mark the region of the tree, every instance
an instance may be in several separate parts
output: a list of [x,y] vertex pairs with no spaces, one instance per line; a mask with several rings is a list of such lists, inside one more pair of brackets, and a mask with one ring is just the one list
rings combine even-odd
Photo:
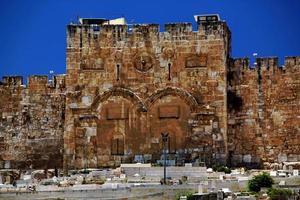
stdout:
[[255,192],[259,192],[262,187],[269,188],[271,188],[274,183],[274,181],[270,175],[268,173],[264,172],[263,173],[253,177],[248,183],[248,189],[251,191]]

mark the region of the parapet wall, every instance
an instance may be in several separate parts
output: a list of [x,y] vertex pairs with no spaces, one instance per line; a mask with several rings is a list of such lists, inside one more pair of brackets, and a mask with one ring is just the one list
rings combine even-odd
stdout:
[[32,75],[28,77],[27,86],[25,85],[23,85],[23,76],[3,76],[2,79],[1,84],[2,82],[2,86],[16,86],[14,87],[24,86],[24,88],[33,88],[37,86],[53,88],[61,88],[65,87],[65,76],[64,74],[60,74],[58,75],[54,75],[50,81],[47,75]]
[[[176,40],[189,40],[193,38],[199,37],[204,38],[208,37],[223,38],[229,36],[230,38],[230,32],[225,22],[219,21],[218,22],[202,23],[197,27],[198,31],[194,32],[191,23],[170,23],[164,25],[164,32],[160,32],[160,26],[157,24],[135,24],[130,26],[126,25],[97,25],[75,24],[71,24],[67,26],[68,43],[67,43],[69,48],[79,48],[87,46],[92,43],[99,40],[103,42],[111,41],[111,45],[117,45],[113,42],[122,41],[124,42],[129,41],[138,41],[142,39],[143,41],[152,40],[157,40],[158,42],[162,42],[169,39]],[[185,36],[183,37],[177,37],[179,36]],[[110,43],[106,43],[106,47],[107,45]]]
[[268,70],[272,68],[276,69],[280,69],[280,71],[287,71],[294,68],[299,68],[300,64],[300,56],[286,56],[284,59],[284,65],[279,65],[279,61],[278,57],[259,57],[255,59],[256,63],[256,66],[250,64],[250,61],[248,57],[242,58],[232,58],[231,65],[228,67],[231,69],[241,68],[246,69],[251,69],[251,70],[260,68],[263,70]]
[[15,86],[19,86],[23,84],[23,77],[21,76],[4,76],[2,79],[2,84],[5,85]]

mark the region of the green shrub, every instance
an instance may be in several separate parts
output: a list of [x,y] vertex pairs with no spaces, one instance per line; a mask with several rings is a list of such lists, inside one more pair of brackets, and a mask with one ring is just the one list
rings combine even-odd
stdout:
[[270,175],[268,173],[264,172],[263,173],[253,177],[248,183],[248,189],[253,192],[259,192],[262,187],[269,188],[271,188],[274,183],[274,181]]
[[189,191],[185,191],[177,193],[176,192],[175,199],[176,200],[180,200],[181,195],[182,196],[186,196],[187,198],[187,200],[192,200],[193,198],[193,192]]
[[212,167],[214,171],[221,172],[225,172],[223,173],[230,174],[231,173],[231,169],[226,166],[222,165],[215,165]]
[[292,196],[292,191],[289,189],[285,189],[273,188],[269,188],[267,192],[267,193],[271,200],[288,200],[288,198]]
[[182,177],[181,179],[182,183],[186,183],[188,181],[188,177],[186,176],[182,176]]

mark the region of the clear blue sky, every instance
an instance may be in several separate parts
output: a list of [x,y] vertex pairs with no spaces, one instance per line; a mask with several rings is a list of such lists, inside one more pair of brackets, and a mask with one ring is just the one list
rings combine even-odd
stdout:
[[139,0],[130,1],[123,0],[21,0],[0,0],[0,78],[4,75],[20,75],[27,76],[31,74],[48,74],[51,69],[58,73],[65,73],[66,25],[72,21],[76,21],[77,16],[86,17],[117,18],[124,15],[129,23],[157,23],[161,25],[170,22],[194,22],[193,15],[197,14],[218,13],[222,19],[227,21],[232,33],[232,53],[233,57],[251,56],[253,52],[257,52],[260,56],[278,56],[282,64],[284,56],[300,55],[300,0],[185,0],[181,1],[171,0],[151,0],[147,1]]

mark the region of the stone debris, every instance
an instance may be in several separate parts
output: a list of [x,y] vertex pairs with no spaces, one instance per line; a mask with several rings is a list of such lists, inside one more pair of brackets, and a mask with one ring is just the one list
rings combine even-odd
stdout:
[[[19,172],[23,174],[21,180],[17,180],[17,184],[0,184],[0,196],[10,195],[31,194],[28,198],[34,197],[34,195],[40,195],[44,196],[50,193],[51,195],[64,194],[72,195],[79,194],[74,192],[84,192],[85,195],[94,193],[97,191],[102,195],[107,192],[120,192],[128,190],[129,194],[135,188],[146,188],[153,193],[155,189],[164,187],[164,191],[169,188],[172,192],[181,191],[185,188],[198,188],[197,193],[194,194],[195,199],[202,199],[208,197],[214,199],[255,199],[254,196],[246,192],[248,180],[255,175],[261,173],[261,170],[253,170],[247,171],[243,168],[233,169],[231,175],[213,171],[206,174],[207,168],[189,166],[179,167],[174,171],[181,171],[183,176],[187,172],[191,173],[191,168],[197,171],[201,168],[202,172],[206,172],[199,177],[193,175],[180,177],[172,171],[172,167],[167,168],[168,177],[166,186],[161,186],[162,175],[157,173],[151,174],[151,171],[155,172],[155,170],[148,168],[156,168],[161,171],[161,167],[150,167],[144,164],[123,164],[122,168],[108,169],[86,169],[70,171],[70,175],[59,177],[53,176],[50,178],[40,174],[46,174],[44,170],[36,170],[31,172],[29,177],[29,171],[25,172]],[[282,177],[277,174],[275,187],[292,187],[299,186],[299,176]],[[142,174],[137,176],[131,171],[127,169],[138,171],[142,169],[147,169],[151,175],[146,176]],[[46,171],[46,172],[56,171],[53,168]],[[260,196],[267,198],[263,192]],[[271,174],[273,171],[263,170]],[[8,173],[13,174],[10,170],[6,170]],[[279,174],[282,170],[274,171]],[[111,196],[119,196],[112,193]],[[41,180],[37,179],[37,174]],[[218,176],[222,178],[215,178]],[[38,182],[32,180],[39,180]]]

